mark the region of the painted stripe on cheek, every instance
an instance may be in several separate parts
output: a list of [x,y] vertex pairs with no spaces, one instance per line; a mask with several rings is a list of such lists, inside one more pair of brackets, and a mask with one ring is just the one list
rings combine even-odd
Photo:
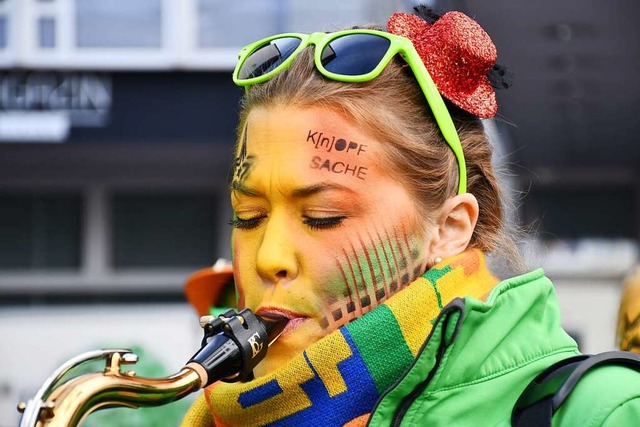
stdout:
[[380,248],[375,244],[374,239],[368,231],[368,235],[375,253],[376,260],[378,268],[378,273],[381,279],[382,284],[384,289],[384,293],[387,297],[391,295],[389,285],[390,280],[388,280],[387,275],[387,269],[389,268],[388,261],[382,262],[380,257],[379,250],[382,250],[386,259],[386,254],[384,254],[384,247]]
[[394,236],[396,244],[399,248],[399,252],[401,252],[401,268],[398,273],[402,275],[401,276],[399,284],[400,288],[403,288],[407,284],[409,279],[408,270],[408,263],[409,257],[405,250],[403,243],[403,239],[401,239],[394,226]]
[[339,270],[342,277],[348,293],[346,296],[348,296],[348,301],[346,309],[347,309],[347,313],[351,313],[356,310],[355,309],[355,305],[353,301],[353,297],[350,285],[344,270],[341,264],[338,260],[336,260],[336,264]]
[[384,230],[390,249],[394,263],[395,267],[395,271],[396,279],[395,286],[396,290],[402,287],[402,283],[400,275],[400,267],[398,261],[396,257],[397,248],[393,247],[391,238],[389,235],[389,231],[385,226]]
[[377,302],[381,298],[378,298],[379,294],[378,283],[377,285],[376,275],[371,259],[369,252],[365,245],[365,243],[359,235],[358,240],[367,263],[368,268],[371,280],[371,283],[373,287],[373,293]]
[[356,295],[357,300],[357,304],[355,304],[355,307],[360,309],[359,315],[362,316],[363,312],[362,313],[362,308],[360,302],[360,293],[355,275],[352,264],[347,253],[346,252],[343,247],[342,251],[346,261],[349,267],[350,272],[353,279],[353,285]]
[[366,282],[364,278],[364,273],[356,250],[352,242],[351,244],[352,254],[355,261],[357,265],[360,276],[360,281],[356,280],[356,286],[365,293],[361,298],[359,302],[361,306],[361,309],[368,307],[371,303],[371,298],[369,294],[369,290],[367,287]]

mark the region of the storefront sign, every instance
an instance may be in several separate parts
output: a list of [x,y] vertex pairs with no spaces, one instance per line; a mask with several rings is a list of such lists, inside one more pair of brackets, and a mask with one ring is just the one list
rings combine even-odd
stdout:
[[69,73],[55,72],[9,72],[0,74],[0,142],[62,142],[67,139],[72,126],[103,127],[108,123],[112,102],[111,76],[102,73],[80,72]]

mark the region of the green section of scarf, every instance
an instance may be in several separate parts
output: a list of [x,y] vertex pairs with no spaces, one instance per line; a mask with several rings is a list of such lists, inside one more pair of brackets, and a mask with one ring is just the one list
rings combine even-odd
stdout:
[[487,269],[483,254],[476,250],[468,250],[433,267],[407,287],[364,316],[333,332],[312,345],[282,368],[271,374],[246,383],[216,383],[205,390],[205,397],[216,426],[276,425],[281,426],[320,425],[325,426],[364,425],[377,400],[384,391],[394,384],[410,365],[431,331],[432,322],[447,303],[457,297],[471,296],[483,300],[498,281]]

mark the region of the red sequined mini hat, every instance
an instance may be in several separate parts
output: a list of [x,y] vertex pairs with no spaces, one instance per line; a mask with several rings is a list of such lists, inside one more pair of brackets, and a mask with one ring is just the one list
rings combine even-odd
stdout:
[[388,19],[388,29],[390,33],[406,37],[412,42],[439,91],[443,96],[462,109],[481,118],[491,118],[497,113],[497,105],[495,93],[487,75],[496,62],[497,56],[496,48],[488,34],[472,19],[460,12],[453,11],[445,14],[432,24],[417,16],[403,13],[395,13]]

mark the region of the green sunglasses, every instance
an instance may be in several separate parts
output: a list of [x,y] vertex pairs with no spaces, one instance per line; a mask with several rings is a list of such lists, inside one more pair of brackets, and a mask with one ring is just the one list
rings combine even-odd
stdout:
[[236,85],[245,87],[266,82],[290,66],[299,53],[307,46],[315,45],[314,59],[317,70],[326,78],[343,82],[365,82],[376,78],[398,52],[411,68],[422,90],[445,140],[455,155],[459,169],[459,181],[458,194],[466,193],[466,166],[463,152],[459,137],[445,104],[432,79],[410,40],[403,37],[377,30],[355,29],[328,33],[317,32],[310,34],[287,33],[271,36],[245,46],[239,53],[239,59],[233,74],[233,80]]

